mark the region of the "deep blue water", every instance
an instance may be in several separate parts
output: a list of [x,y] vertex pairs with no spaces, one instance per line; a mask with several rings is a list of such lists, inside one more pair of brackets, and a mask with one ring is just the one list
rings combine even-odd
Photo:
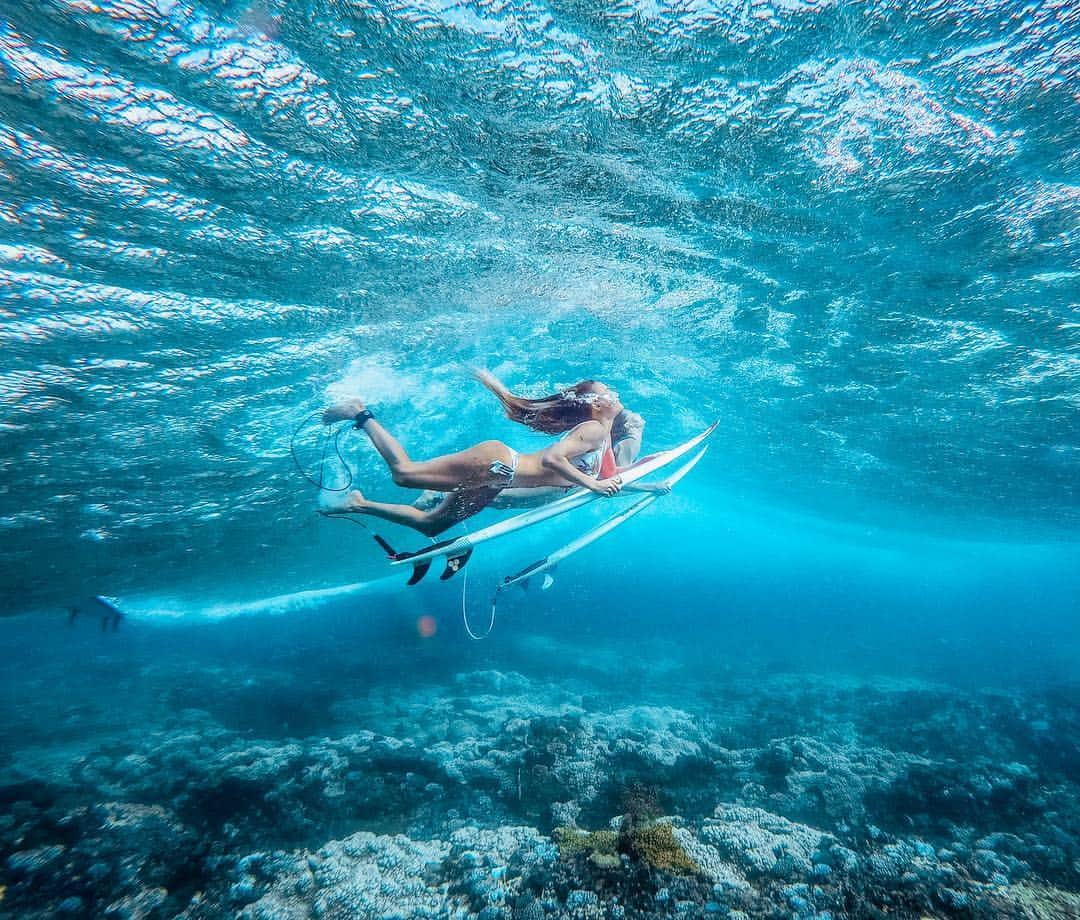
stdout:
[[[18,916],[515,916],[700,916],[1080,916],[1080,716],[1080,6],[1065,2],[597,2],[6,0],[0,9],[0,638],[4,659],[0,760],[0,908]],[[477,366],[531,395],[595,376],[646,419],[645,450],[673,446],[718,419],[707,456],[668,498],[560,566],[550,591],[503,591],[492,635],[474,643],[460,620],[483,632],[496,584],[626,502],[616,498],[477,550],[464,578],[406,589],[363,528],[323,518],[289,451],[315,471],[323,442],[305,418],[340,396],[362,395],[416,458],[495,438],[532,451],[546,439],[510,422],[468,372]],[[620,869],[553,846],[555,828],[600,829],[627,812],[655,827],[625,790],[644,789],[686,834],[700,873],[665,875],[623,825]],[[340,441],[358,483],[372,497],[408,500],[358,432]],[[781,821],[785,866],[760,865],[764,823]],[[118,630],[101,629],[93,595],[111,597],[126,615]],[[326,876],[303,882],[307,855],[326,845]],[[424,537],[379,525],[397,547],[418,548]],[[807,826],[841,844],[800,851]]]

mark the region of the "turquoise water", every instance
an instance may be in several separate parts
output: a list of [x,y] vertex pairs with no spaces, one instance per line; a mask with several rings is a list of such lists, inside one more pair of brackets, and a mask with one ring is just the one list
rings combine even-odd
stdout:
[[[0,784],[0,905],[16,916],[571,916],[1080,916],[1080,719],[1077,714],[1080,592],[1080,16],[1075,5],[966,2],[230,2],[8,0],[0,11],[0,632],[6,663]],[[503,591],[490,638],[474,643],[463,625],[484,633],[497,583],[626,504],[615,498],[477,550],[463,577],[406,590],[364,528],[322,517],[289,452],[317,471],[323,442],[305,418],[341,396],[361,395],[417,458],[496,438],[532,451],[546,439],[510,422],[468,372],[479,366],[529,395],[595,376],[646,418],[645,451],[673,446],[718,419],[707,456],[668,498],[560,566],[550,591]],[[340,441],[358,485],[375,498],[410,501],[359,432]],[[672,821],[694,871],[651,862],[626,815],[647,833]],[[575,851],[561,829],[598,830],[616,821],[619,853]],[[424,538],[387,524],[378,528],[398,549],[421,548]],[[103,630],[95,594],[115,601],[124,618]]]

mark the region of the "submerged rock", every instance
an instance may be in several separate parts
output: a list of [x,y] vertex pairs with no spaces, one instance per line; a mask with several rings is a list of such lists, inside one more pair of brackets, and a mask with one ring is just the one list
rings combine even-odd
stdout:
[[383,836],[362,832],[339,841],[330,842],[314,853],[299,852],[276,858],[262,870],[274,873],[267,878],[267,890],[256,900],[242,909],[239,916],[245,920],[305,920],[315,917],[325,920],[395,916],[424,918],[440,916],[446,902],[448,883],[442,876],[440,866],[451,850],[449,844],[437,841],[415,842],[401,835]]
[[987,898],[986,903],[1002,917],[1008,917],[1012,920],[1074,920],[1080,916],[1080,893],[1065,891],[1049,885],[1021,883],[993,893]]
[[721,857],[732,861],[751,877],[766,875],[778,879],[811,874],[816,856],[833,841],[822,831],[789,820],[761,809],[734,805],[719,805],[716,810],[714,819],[705,819],[700,834],[703,841],[716,849]]

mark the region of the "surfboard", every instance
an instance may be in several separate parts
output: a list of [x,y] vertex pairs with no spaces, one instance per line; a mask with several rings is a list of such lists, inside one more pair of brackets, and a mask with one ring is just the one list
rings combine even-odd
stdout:
[[[663,495],[657,493],[648,493],[637,499],[627,507],[579,537],[556,550],[512,576],[507,576],[498,587],[499,591],[516,584],[527,586],[530,580],[544,573],[546,575],[542,587],[545,591],[551,583],[549,572],[564,560],[617,528],[645,509]],[[707,451],[707,445],[662,482],[662,485],[672,488],[700,461]]]
[[[446,557],[445,567],[439,578],[444,581],[452,577],[466,565],[477,545],[502,537],[566,513],[601,497],[588,489],[579,488],[549,503],[495,523],[467,535],[442,541],[418,551],[410,553],[395,553],[382,538],[375,537],[390,557],[390,565],[412,564],[413,572],[407,584],[415,585],[426,575],[434,559],[440,557]],[[717,421],[697,435],[678,446],[642,459],[619,473],[625,485],[629,485],[668,465],[691,451],[707,439],[717,427]]]

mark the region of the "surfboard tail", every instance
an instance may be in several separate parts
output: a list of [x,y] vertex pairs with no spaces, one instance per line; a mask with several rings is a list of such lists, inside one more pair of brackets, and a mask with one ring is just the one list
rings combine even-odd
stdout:
[[[431,567],[434,557],[429,556],[425,557],[424,551],[413,553],[403,553],[394,550],[387,540],[378,534],[373,534],[373,538],[386,554],[392,563],[412,561],[412,571],[406,585],[413,586],[420,582],[427,574]],[[440,580],[447,580],[465,565],[472,553],[471,548],[464,552],[448,557],[446,567],[440,576]],[[453,540],[447,540],[435,545],[435,547],[449,545]]]

